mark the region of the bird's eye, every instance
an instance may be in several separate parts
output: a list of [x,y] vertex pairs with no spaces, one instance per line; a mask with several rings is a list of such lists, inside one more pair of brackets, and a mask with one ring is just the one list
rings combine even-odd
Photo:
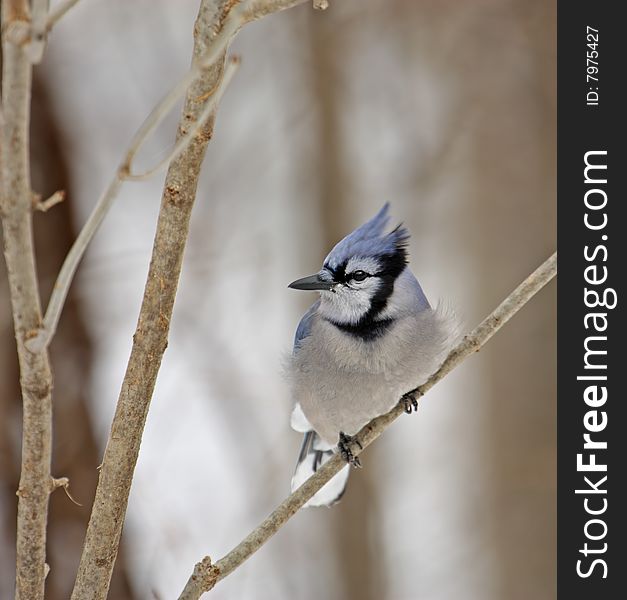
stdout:
[[361,270],[357,270],[351,274],[351,279],[360,282],[365,280],[370,275],[365,272]]

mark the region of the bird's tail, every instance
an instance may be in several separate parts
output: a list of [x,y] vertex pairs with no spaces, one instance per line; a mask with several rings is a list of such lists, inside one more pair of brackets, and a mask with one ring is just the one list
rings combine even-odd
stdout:
[[[326,462],[332,457],[335,452],[331,449],[319,449],[325,445],[314,431],[307,431],[305,435],[291,484],[292,491],[296,490],[301,485]],[[349,474],[349,465],[347,465],[338,473],[313,496],[304,506],[330,506],[339,501],[344,494]]]

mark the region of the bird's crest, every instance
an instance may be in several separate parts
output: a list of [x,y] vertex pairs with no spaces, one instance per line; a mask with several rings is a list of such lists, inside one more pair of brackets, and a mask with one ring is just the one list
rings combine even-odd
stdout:
[[389,213],[389,203],[386,202],[379,212],[371,219],[348,235],[335,245],[325,260],[325,264],[333,269],[344,263],[353,257],[388,257],[399,256],[404,262],[406,258],[406,248],[409,238],[409,233],[405,227],[399,225],[389,232],[385,233],[390,218]]

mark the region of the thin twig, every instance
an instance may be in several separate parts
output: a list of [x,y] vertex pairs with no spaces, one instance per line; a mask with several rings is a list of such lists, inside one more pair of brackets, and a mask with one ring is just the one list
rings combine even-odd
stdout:
[[[186,91],[194,80],[200,76],[204,69],[213,64],[224,54],[232,38],[244,23],[243,13],[248,0],[243,0],[230,9],[225,16],[225,22],[220,27],[207,51],[200,56],[194,58],[191,68],[184,76],[155,107],[144,121],[132,139],[121,167],[122,172],[131,172],[131,163],[148,136],[155,130],[169,113]],[[213,93],[214,89],[208,92]]]
[[[180,85],[177,85],[160,104],[158,113],[153,112],[154,116],[148,124],[144,123],[133,139],[125,157],[108,186],[100,197],[67,255],[57,277],[43,321],[43,325],[28,342],[28,348],[34,351],[47,347],[55,334],[65,301],[78,266],[88,246],[115,200],[122,184],[126,180],[137,178],[130,174],[132,161],[144,142],[176,103],[181,94]],[[191,135],[182,140],[178,140],[172,153],[173,157],[178,156],[191,141]],[[209,115],[216,107],[216,101],[207,101],[210,106]],[[160,163],[151,173],[155,171],[166,163]],[[143,179],[142,174],[137,179]]]
[[[199,121],[195,123],[188,134],[178,139],[169,156],[149,171],[135,175],[130,173],[133,158],[151,132],[151,128],[142,128],[142,137],[136,135],[123,161],[107,188],[97,202],[93,210],[67,255],[61,268],[51,295],[42,326],[28,342],[29,349],[38,350],[49,345],[56,331],[66,298],[79,263],[91,240],[101,224],[116,198],[122,183],[126,180],[141,180],[150,176],[167,163],[180,155],[216,108],[225,87],[233,75],[239,60],[235,58],[229,64],[224,77],[219,81],[206,101],[204,111]],[[154,121],[152,126],[156,127],[161,121]]]
[[219,571],[212,565],[210,557],[205,556],[200,562],[196,563],[192,574],[188,580],[183,591],[180,595],[178,600],[197,600],[204,592],[213,588],[217,582]]
[[73,498],[69,491],[69,486],[70,482],[68,477],[63,477],[59,478],[51,478],[51,493],[60,487],[63,488],[67,496],[71,502],[78,506],[82,506],[83,505]]
[[38,600],[44,597],[46,529],[49,494],[52,420],[51,399],[52,379],[48,355],[45,349],[32,353],[26,347],[26,341],[41,324],[41,310],[33,243],[32,218],[32,193],[30,181],[29,141],[32,64],[25,48],[15,42],[15,31],[22,31],[29,21],[29,5],[27,0],[2,0],[2,95],[3,117],[0,142],[2,163],[0,167],[0,207],[4,237],[4,247],[20,371],[20,381],[23,405],[22,462],[18,492],[16,597],[23,600]]
[[[29,349],[36,351],[49,345],[55,333],[68,292],[79,263],[90,241],[95,234],[114,201],[122,181],[129,178],[132,167],[131,163],[144,142],[170,112],[191,84],[211,65],[219,59],[223,61],[225,52],[232,38],[243,25],[269,14],[283,10],[299,4],[306,0],[242,0],[237,3],[214,0],[215,10],[224,13],[224,20],[216,25],[212,31],[212,43],[203,54],[194,57],[192,67],[186,74],[155,107],[140,127],[133,138],[122,162],[112,180],[98,201],[67,256],[57,277],[45,314],[42,326],[29,342]],[[179,154],[185,145],[181,144],[181,148],[174,148]],[[207,92],[213,93],[218,90],[217,86]]]
[[28,341],[28,348],[32,353],[48,347],[56,331],[61,312],[74,275],[82,257],[88,245],[111,206],[122,183],[120,179],[116,176],[111,182],[98,201],[94,209],[76,239],[64,261],[51,295],[43,324]]
[[[131,352],[106,448],[77,576],[71,600],[102,600],[106,598],[118,549],[131,485],[145,423],[160,364],[167,345],[170,323],[199,175],[206,148],[213,131],[214,118],[210,116],[209,120],[190,140],[188,144],[170,164],[166,177],[150,266]],[[197,99],[207,99],[216,89],[222,77],[228,40],[223,39],[225,29],[236,32],[239,27],[233,28],[230,16],[236,8],[246,4],[246,19],[293,5],[305,0],[287,0],[249,1],[234,5],[233,0],[201,0],[199,13],[194,29],[194,61],[211,54],[217,42],[221,48],[214,63],[202,69],[199,76],[189,86],[178,128],[178,141],[202,115],[205,104]]]
[[34,198],[34,209],[41,212],[46,212],[56,205],[64,201],[67,193],[63,190],[57,190],[49,197],[45,200],[41,200],[41,196],[37,195]]
[[30,42],[25,49],[30,59],[32,64],[40,64],[45,49],[47,33],[47,27],[49,0],[32,0],[31,29],[30,35],[31,37]]
[[142,181],[147,179],[180,155],[183,150],[188,146],[193,136],[197,135],[204,126],[211,115],[216,109],[219,104],[222,97],[234,74],[242,60],[237,56],[233,56],[227,61],[221,81],[218,83],[217,90],[211,90],[208,96],[201,101],[205,101],[205,106],[197,121],[193,125],[191,129],[178,139],[169,154],[155,165],[144,171],[139,173],[131,173],[133,156],[128,156],[124,163],[128,165],[129,172],[120,172],[120,177],[125,180],[134,181]]
[[[263,545],[319,490],[347,464],[336,454],[276,508],[263,522],[232,550],[216,563],[212,564],[210,558],[206,557],[196,565],[179,600],[196,600],[237,568]],[[451,351],[439,369],[423,384],[411,391],[421,397],[464,360],[479,349],[523,306],[557,274],[557,254],[555,253],[528,277],[485,319]],[[356,456],[382,434],[405,410],[404,403],[400,402],[390,412],[374,419],[362,428],[354,438],[351,451]]]
[[66,0],[62,2],[51,11],[48,16],[46,23],[46,31],[50,31],[57,23],[73,6],[77,4],[79,0]]

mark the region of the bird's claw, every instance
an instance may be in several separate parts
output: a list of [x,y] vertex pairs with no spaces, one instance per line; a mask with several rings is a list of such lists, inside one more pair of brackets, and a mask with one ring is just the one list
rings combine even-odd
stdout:
[[358,456],[354,455],[350,447],[353,442],[361,449],[363,449],[362,445],[355,437],[348,435],[343,432],[340,432],[339,437],[338,448],[341,456],[346,462],[356,468],[361,468],[362,465]]
[[417,396],[420,396],[419,392],[414,390],[403,395],[401,401],[403,404],[405,413],[410,414],[418,409],[418,401]]

